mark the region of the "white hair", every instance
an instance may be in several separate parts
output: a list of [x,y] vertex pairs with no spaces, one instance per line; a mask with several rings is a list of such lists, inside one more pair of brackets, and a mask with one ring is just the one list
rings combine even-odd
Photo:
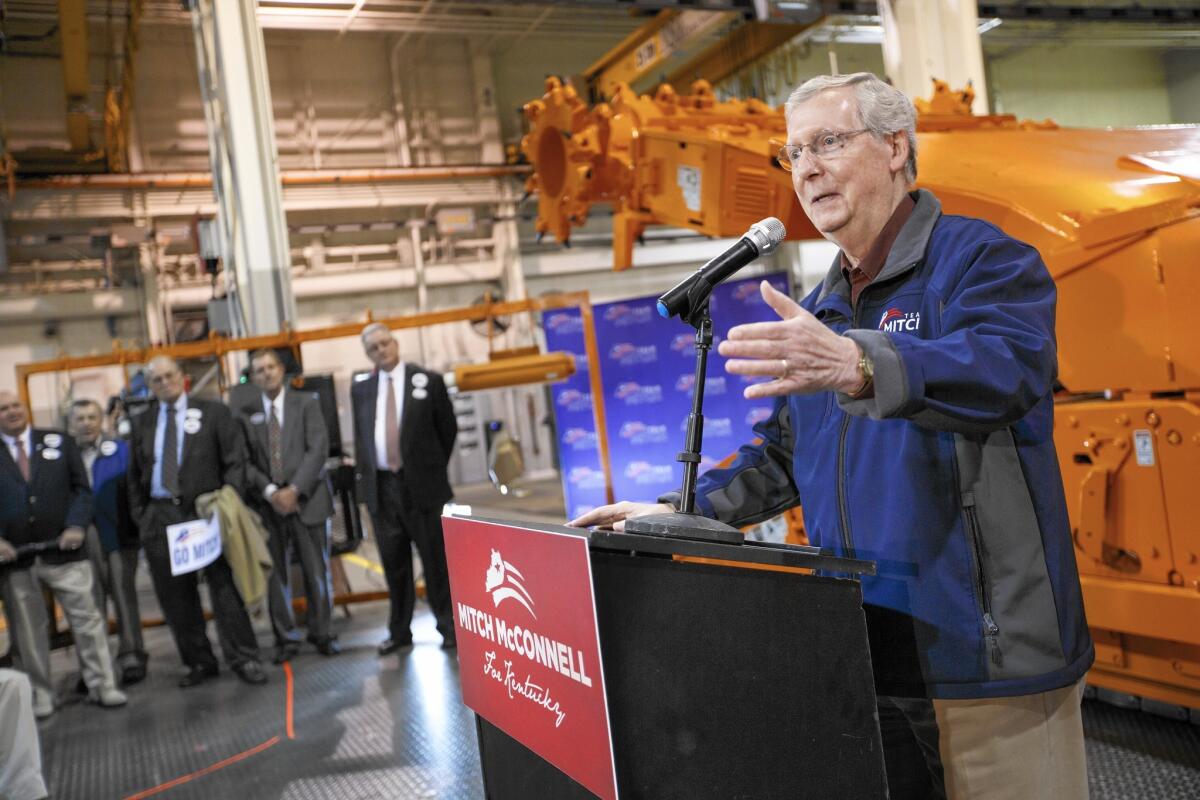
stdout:
[[387,332],[390,337],[391,335],[391,330],[388,326],[381,322],[372,322],[365,326],[360,333],[360,338],[365,347],[367,337],[372,334],[381,330]]
[[905,167],[905,178],[911,183],[917,179],[917,167],[916,112],[911,100],[904,94],[869,71],[843,75],[822,75],[811,78],[794,90],[785,102],[785,118],[801,105],[822,92],[850,86],[854,88],[858,114],[863,126],[874,135],[882,138],[903,130],[909,146],[909,152]]

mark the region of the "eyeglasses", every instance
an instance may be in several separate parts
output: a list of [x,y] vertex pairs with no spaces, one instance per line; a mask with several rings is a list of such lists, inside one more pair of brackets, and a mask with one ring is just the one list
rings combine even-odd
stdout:
[[867,129],[860,129],[851,131],[823,131],[815,136],[809,143],[800,145],[785,144],[779,148],[776,158],[779,165],[787,171],[791,171],[792,165],[798,162],[803,156],[803,152],[807,149],[813,157],[824,158],[835,157],[843,150],[850,139],[867,131]]

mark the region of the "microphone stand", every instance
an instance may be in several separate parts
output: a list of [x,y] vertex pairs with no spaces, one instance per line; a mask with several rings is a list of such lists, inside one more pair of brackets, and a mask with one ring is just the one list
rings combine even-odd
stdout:
[[700,461],[703,430],[703,405],[708,353],[712,349],[713,335],[708,299],[704,298],[703,302],[692,306],[693,310],[687,317],[687,322],[696,329],[696,362],[691,411],[689,415],[684,449],[675,458],[684,465],[684,476],[679,510],[673,513],[642,516],[626,520],[625,529],[628,532],[740,545],[745,540],[740,530],[721,522],[695,513],[695,489]]

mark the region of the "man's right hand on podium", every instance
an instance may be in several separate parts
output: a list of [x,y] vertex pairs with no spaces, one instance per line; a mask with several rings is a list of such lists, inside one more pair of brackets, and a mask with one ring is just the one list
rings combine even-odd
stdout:
[[624,521],[629,518],[657,514],[669,514],[676,511],[675,507],[667,503],[643,503],[624,501],[594,509],[568,522],[567,526],[583,528],[590,527],[610,528],[619,532],[624,530]]

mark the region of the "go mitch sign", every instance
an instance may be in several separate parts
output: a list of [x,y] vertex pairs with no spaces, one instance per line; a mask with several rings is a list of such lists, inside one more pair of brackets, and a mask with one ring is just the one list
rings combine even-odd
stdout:
[[443,529],[454,610],[464,704],[601,798],[616,800],[617,790],[586,534],[531,529],[465,518],[443,517]]

